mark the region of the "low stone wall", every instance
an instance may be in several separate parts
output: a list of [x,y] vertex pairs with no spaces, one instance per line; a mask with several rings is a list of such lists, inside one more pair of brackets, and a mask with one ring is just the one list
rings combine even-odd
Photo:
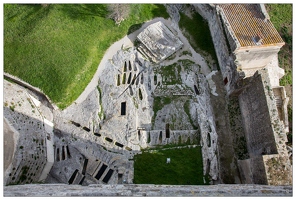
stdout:
[[242,113],[244,127],[245,129],[248,149],[250,156],[254,155],[271,154],[276,154],[278,153],[276,145],[276,141],[274,139],[272,127],[270,125],[271,123],[269,109],[267,103],[267,98],[264,91],[267,88],[268,90],[270,86],[265,86],[266,88],[264,88],[264,85],[262,78],[259,74],[258,76],[255,76],[251,82],[251,86],[247,88],[243,91],[239,97],[241,113]]
[[145,184],[141,185],[128,184],[122,185],[96,185],[84,186],[76,185],[54,184],[42,184],[38,185],[26,185],[8,186],[4,187],[4,197],[15,196],[90,196],[177,196],[181,197],[190,196],[288,196],[292,197],[292,186],[275,186],[253,185],[224,185],[196,186],[188,186],[182,185],[178,186],[174,185],[149,185]]
[[3,73],[5,78],[19,85],[28,89],[32,92],[39,98],[38,100],[40,101],[45,105],[51,109],[53,109],[57,110],[58,108],[49,98],[46,94],[43,93],[40,89],[35,87],[24,81],[20,79],[19,78],[5,72]]

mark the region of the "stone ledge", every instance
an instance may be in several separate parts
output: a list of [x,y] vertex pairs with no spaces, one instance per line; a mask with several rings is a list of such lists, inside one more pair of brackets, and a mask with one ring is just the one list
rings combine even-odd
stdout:
[[173,185],[133,184],[111,185],[97,185],[83,186],[77,185],[55,184],[32,184],[28,185],[22,185],[4,186],[4,197],[13,196],[292,196],[293,193],[292,186],[280,186],[258,185],[242,185],[234,184],[228,185],[224,184],[204,186],[190,185]]

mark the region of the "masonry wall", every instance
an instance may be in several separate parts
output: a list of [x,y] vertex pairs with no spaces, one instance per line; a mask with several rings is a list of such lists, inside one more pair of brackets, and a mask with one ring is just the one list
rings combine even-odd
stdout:
[[27,183],[38,182],[42,173],[43,169],[47,162],[46,132],[44,130],[42,121],[26,115],[15,110],[14,111],[4,106],[4,117],[9,123],[11,127],[19,137],[15,141],[16,143],[14,157],[11,165],[6,172],[4,184],[22,184]]
[[38,197],[43,196],[104,196],[108,197],[113,196],[138,196],[136,197],[153,196],[157,197],[162,196],[171,196],[173,197],[180,196],[184,197],[189,196],[239,196],[293,196],[293,191],[292,186],[275,186],[253,185],[244,185],[224,184],[220,185],[198,186],[190,186],[162,185],[144,184],[140,185],[130,184],[106,185],[101,184],[88,186],[86,187],[78,185],[54,184],[55,185],[43,184],[38,184],[38,185],[4,186],[4,196],[34,196]]
[[198,13],[206,19],[208,23],[216,53],[218,60],[223,76],[224,78],[226,74],[226,67],[228,60],[229,55],[229,51],[227,47],[225,36],[223,33],[222,29],[222,25],[219,21],[219,17],[216,12],[214,8],[208,5],[200,4],[196,4],[195,7]]
[[242,70],[246,70],[265,67],[268,63],[270,63],[273,57],[279,52],[280,48],[279,46],[263,47],[257,46],[259,47],[245,48],[244,48],[234,51],[235,59],[237,62],[238,68]]
[[233,52],[238,48],[240,48],[240,45],[238,41],[235,36],[235,35],[232,30],[230,24],[225,15],[223,9],[222,9],[218,6],[216,7],[218,14],[219,12],[219,18],[221,22],[225,36],[226,36],[230,51]]
[[215,7],[205,4],[194,4],[195,8],[197,12],[207,20],[215,50],[218,61],[220,67],[224,82],[225,86],[228,94],[230,94],[237,89],[237,80],[238,80],[244,77],[244,73],[237,72],[237,71],[232,52],[236,47],[237,45],[229,33],[225,31],[226,27],[222,23],[223,19],[217,12]]
[[238,160],[238,167],[240,172],[240,176],[243,184],[256,184],[267,185],[268,183],[267,177],[267,173],[264,162],[265,162],[264,157],[265,156],[257,156],[252,158],[244,160]]
[[278,153],[277,150],[272,128],[271,123],[269,111],[264,90],[267,89],[263,87],[262,79],[260,74],[256,74],[248,87],[240,94],[239,99],[240,103],[240,107],[244,124],[244,129],[246,134],[247,146],[250,156],[250,157],[260,155],[270,154],[274,154]]

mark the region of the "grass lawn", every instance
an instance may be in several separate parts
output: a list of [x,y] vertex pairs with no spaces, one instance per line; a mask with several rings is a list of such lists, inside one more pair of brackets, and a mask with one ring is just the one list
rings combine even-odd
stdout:
[[[134,165],[134,184],[157,184],[180,185],[204,185],[203,178],[203,168],[201,150],[200,146],[194,148],[168,149],[167,150],[161,149],[155,150],[153,153],[145,152],[134,157],[135,160]],[[170,164],[165,163],[167,158],[170,158],[171,160]]]
[[110,19],[106,18],[107,13],[106,4],[50,4],[45,7],[40,4],[4,4],[4,71],[16,76],[33,85],[41,89],[59,108],[63,109],[70,105],[83,91],[92,78],[105,52],[109,46],[139,26],[137,25],[156,17],[169,18],[163,5],[159,4],[131,4],[131,12],[130,17],[118,26]]

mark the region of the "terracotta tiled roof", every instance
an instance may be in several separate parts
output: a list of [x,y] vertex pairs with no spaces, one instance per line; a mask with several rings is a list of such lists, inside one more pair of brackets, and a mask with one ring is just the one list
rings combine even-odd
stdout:
[[265,20],[265,16],[261,11],[259,4],[219,4],[220,8],[222,8],[226,18],[241,46],[241,47],[252,46],[257,46],[259,41],[262,37],[261,46],[265,46],[274,45],[279,43],[284,44],[284,42],[277,31],[273,25],[269,20]]

